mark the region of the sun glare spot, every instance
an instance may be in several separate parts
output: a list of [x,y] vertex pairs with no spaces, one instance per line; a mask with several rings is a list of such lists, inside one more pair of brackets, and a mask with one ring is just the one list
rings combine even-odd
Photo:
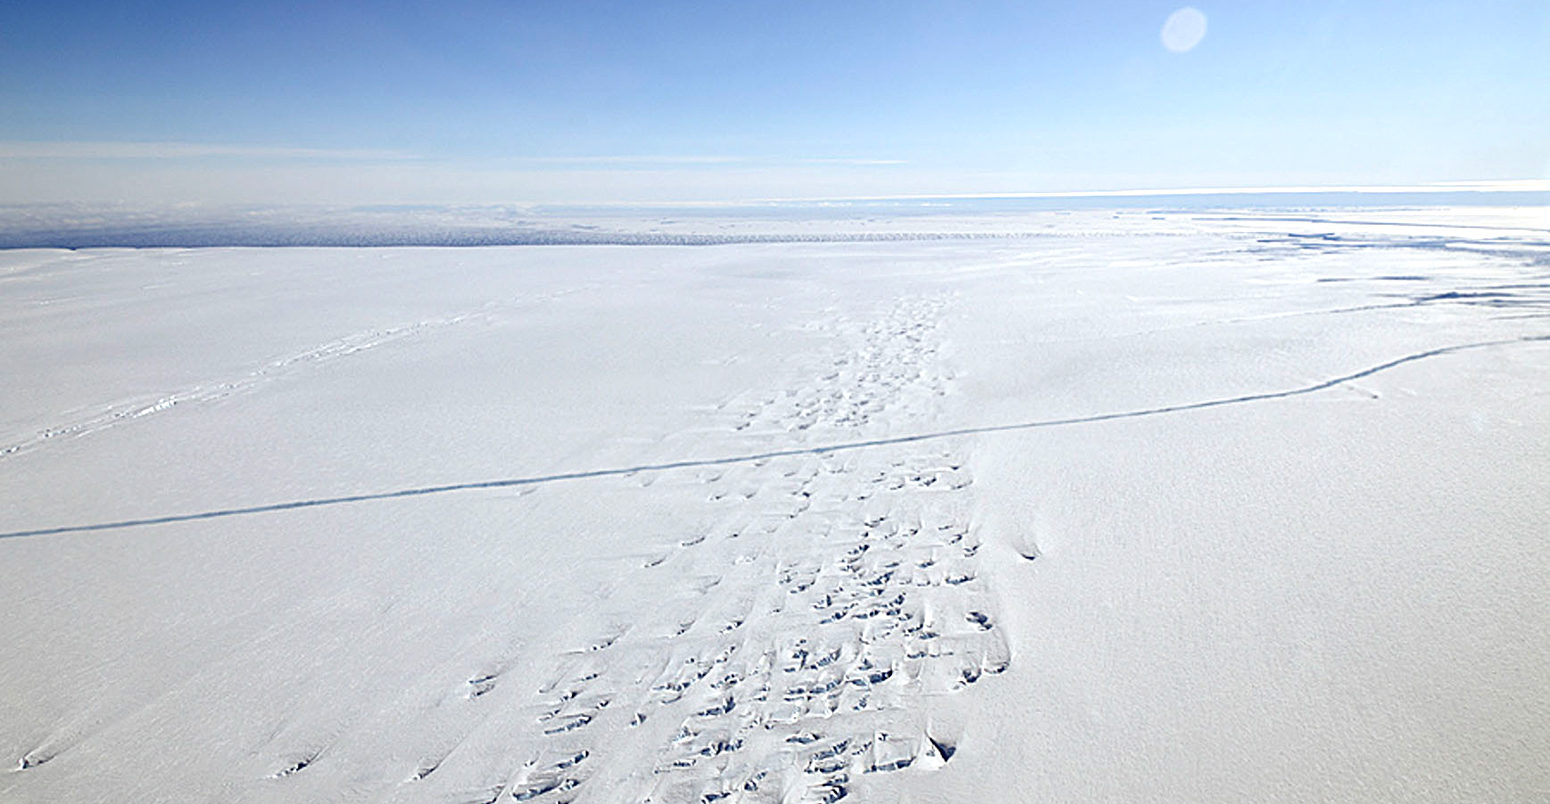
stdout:
[[1207,20],[1205,15],[1196,8],[1186,6],[1172,13],[1167,19],[1161,29],[1161,41],[1168,50],[1177,53],[1187,52],[1197,46],[1207,32]]

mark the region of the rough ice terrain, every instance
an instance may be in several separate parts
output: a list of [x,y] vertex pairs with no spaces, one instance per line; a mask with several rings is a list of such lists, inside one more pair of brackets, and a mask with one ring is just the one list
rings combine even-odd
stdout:
[[1544,208],[1041,214],[957,226],[976,237],[849,241],[829,227],[805,242],[454,248],[0,250],[0,470],[0,801],[778,802],[891,801],[1537,801],[1550,792],[1550,217]]

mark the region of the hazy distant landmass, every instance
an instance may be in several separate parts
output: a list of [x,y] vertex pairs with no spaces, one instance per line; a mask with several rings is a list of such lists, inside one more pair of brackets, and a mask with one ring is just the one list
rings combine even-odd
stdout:
[[[1216,210],[1254,210],[1268,212],[1328,211],[1332,209],[1485,206],[1550,206],[1550,192],[1539,190],[1400,192],[1339,191],[1013,197],[936,197],[670,206],[394,205],[338,207],[274,206],[196,206],[165,208],[72,204],[0,206],[0,248],[379,246],[601,245],[705,245],[759,242],[855,241],[1034,235],[1041,232],[1019,230],[1009,216],[1029,212],[1116,210],[1128,212],[1206,212]],[[932,222],[977,215],[999,217],[994,229],[932,226]],[[726,221],[765,221],[763,226],[727,227]],[[793,228],[793,222],[823,225]]]

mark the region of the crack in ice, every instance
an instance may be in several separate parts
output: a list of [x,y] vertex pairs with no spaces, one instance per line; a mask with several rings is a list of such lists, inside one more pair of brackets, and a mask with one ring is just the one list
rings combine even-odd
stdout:
[[1358,371],[1302,387],[1128,411],[996,425],[955,428],[933,432],[808,447],[800,447],[718,458],[696,459],[545,475],[418,487],[392,491],[339,496],[82,525],[73,525],[0,533],[0,538],[32,537],[109,530],[212,519],[372,501],[426,496],[451,492],[536,485],[562,481],[627,475],[642,472],[711,467],[802,455],[817,455],[973,435],[1018,431],[1137,418],[1273,400],[1314,393],[1377,374],[1405,364],[1452,353],[1530,342],[1550,342],[1550,333],[1440,347],[1408,354]]

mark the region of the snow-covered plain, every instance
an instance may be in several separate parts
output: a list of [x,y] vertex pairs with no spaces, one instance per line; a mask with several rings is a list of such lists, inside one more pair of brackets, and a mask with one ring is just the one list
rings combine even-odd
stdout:
[[[187,801],[602,802],[1031,801],[1542,801],[1550,794],[1550,221],[1543,208],[1221,212],[1044,212],[927,226],[975,236],[890,242],[888,221],[867,221],[867,242],[370,249],[14,250],[0,253],[0,674],[0,801]],[[819,241],[857,234],[827,223],[803,229]]]

